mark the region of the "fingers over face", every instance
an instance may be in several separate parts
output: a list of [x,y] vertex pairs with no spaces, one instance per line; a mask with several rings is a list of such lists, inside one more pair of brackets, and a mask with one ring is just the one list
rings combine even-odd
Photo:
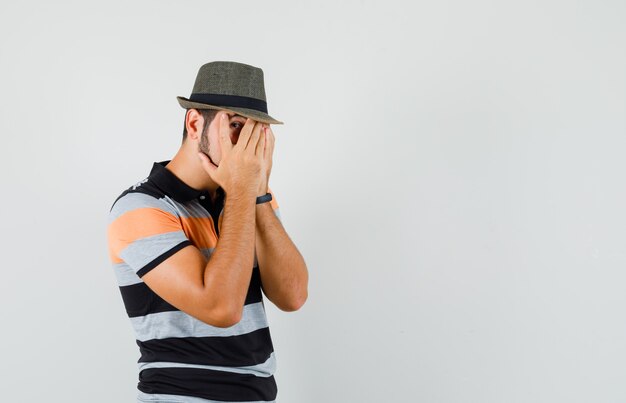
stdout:
[[217,119],[219,119],[219,139],[223,155],[227,154],[233,147],[232,143],[230,140],[230,117],[228,113],[224,111],[220,111],[216,116]]
[[255,152],[257,144],[258,143],[261,132],[262,127],[262,123],[258,122],[256,122],[250,136],[250,139],[247,145],[246,149],[251,149],[253,153],[254,152]]
[[264,152],[265,152],[267,136],[266,135],[266,129],[264,124],[260,127],[259,139],[256,146],[255,153],[256,155],[261,157],[262,159],[264,156]]
[[256,123],[253,119],[247,118],[243,128],[241,130],[236,146],[238,146],[242,149],[246,148],[252,133],[254,127]]
[[275,143],[275,138],[272,130],[270,126],[268,125],[266,130],[267,134],[266,145],[266,154],[267,158],[271,158],[272,157]]

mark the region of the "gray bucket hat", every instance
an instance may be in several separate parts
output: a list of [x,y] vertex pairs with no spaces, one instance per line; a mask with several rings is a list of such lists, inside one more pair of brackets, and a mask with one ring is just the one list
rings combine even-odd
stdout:
[[202,65],[198,72],[192,92],[189,98],[177,97],[179,104],[184,108],[225,110],[260,122],[272,124],[282,124],[284,123],[268,115],[263,73],[262,69],[242,63],[223,61],[216,61]]

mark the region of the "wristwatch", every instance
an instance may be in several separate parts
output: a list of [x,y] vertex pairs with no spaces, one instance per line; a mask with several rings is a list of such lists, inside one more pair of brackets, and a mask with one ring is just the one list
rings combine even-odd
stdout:
[[272,196],[271,193],[266,193],[265,195],[259,196],[256,199],[256,204],[260,204],[271,201],[272,200]]

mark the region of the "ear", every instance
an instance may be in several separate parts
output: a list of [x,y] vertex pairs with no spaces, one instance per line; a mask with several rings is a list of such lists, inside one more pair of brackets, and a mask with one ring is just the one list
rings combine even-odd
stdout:
[[187,130],[187,137],[192,140],[199,142],[203,126],[203,117],[197,109],[189,109],[186,114],[185,122]]

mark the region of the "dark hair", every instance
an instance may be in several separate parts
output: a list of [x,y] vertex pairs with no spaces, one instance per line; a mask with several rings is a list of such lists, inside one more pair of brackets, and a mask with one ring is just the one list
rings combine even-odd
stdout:
[[[204,125],[202,129],[202,132],[204,132],[208,126],[212,121],[216,115],[218,111],[219,110],[211,109],[196,109],[202,116],[204,120]],[[187,113],[190,109],[187,109],[185,115],[183,131],[183,143],[187,137],[186,120]]]

